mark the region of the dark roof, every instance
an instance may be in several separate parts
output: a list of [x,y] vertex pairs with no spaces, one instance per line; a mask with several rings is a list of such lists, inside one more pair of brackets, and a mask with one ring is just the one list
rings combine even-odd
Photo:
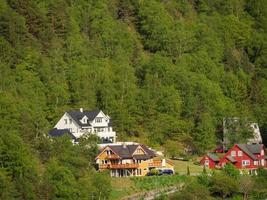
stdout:
[[70,136],[72,139],[76,139],[76,137],[71,133],[69,129],[59,129],[55,128],[49,131],[49,135],[53,137],[58,137],[62,136],[66,134]]
[[[110,149],[119,156],[124,159],[131,158],[142,159],[146,159],[155,157],[155,155],[153,151],[149,149],[144,145],[140,145],[136,144],[134,145],[113,145],[109,146]],[[133,154],[137,148],[139,146],[143,147],[142,148],[146,153],[146,155],[134,155],[133,157]]]
[[229,161],[233,163],[236,162],[238,162],[231,156],[226,156],[226,157]]
[[237,146],[249,156],[250,156],[252,159],[257,160],[257,157],[253,154],[260,154],[260,153],[262,149],[262,145],[260,144],[237,144]]
[[[98,114],[99,114],[100,110],[96,109],[96,110],[89,111],[85,111],[81,112],[80,110],[73,111],[69,111],[67,112],[76,123],[81,126],[91,126],[91,123],[90,125],[89,121],[93,121]],[[84,124],[79,121],[85,116],[87,116],[88,120],[87,123]]]
[[216,154],[210,153],[207,154],[209,158],[210,157],[213,161],[219,161],[219,158]]

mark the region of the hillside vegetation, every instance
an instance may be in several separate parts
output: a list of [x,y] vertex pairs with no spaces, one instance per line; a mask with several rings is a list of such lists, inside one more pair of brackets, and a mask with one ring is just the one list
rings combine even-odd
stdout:
[[[78,146],[72,146],[66,138],[51,141],[44,137],[65,111],[82,107],[88,109],[99,108],[110,115],[120,140],[134,140],[156,147],[163,146],[170,155],[177,154],[184,145],[191,147],[197,154],[213,148],[219,140],[223,117],[236,117],[259,122],[262,132],[267,133],[267,3],[263,0],[81,0],[0,0],[0,199],[92,199],[107,198],[109,194],[108,185],[110,181],[106,175],[96,173],[92,165],[95,151],[95,143],[91,140],[91,149],[84,148],[89,141],[84,141]],[[99,187],[103,183],[105,188]]]

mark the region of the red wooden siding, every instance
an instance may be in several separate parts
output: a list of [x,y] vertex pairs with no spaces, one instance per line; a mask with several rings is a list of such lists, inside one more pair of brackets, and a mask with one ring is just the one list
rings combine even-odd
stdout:
[[[219,166],[223,167],[225,164],[230,162],[228,158],[227,160],[227,156],[230,156],[236,160],[236,163],[231,163],[239,169],[254,169],[260,167],[260,164],[256,165],[254,165],[254,161],[253,158],[252,158],[236,145],[234,145],[224,156],[224,157],[220,159]],[[249,163],[249,165],[243,166],[242,163],[244,161],[248,161]],[[236,156],[231,156],[233,151],[235,151]],[[238,155],[239,150],[240,151],[242,152],[242,155]],[[258,155],[254,154],[254,156],[260,157],[260,155]]]
[[200,164],[204,166],[207,160],[209,162],[208,167],[208,168],[213,169],[216,167],[216,162],[213,160],[207,155],[205,156],[201,159]]

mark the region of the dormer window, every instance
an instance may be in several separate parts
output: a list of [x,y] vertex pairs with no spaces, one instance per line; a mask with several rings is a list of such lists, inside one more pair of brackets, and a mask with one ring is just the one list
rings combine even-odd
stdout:
[[97,117],[95,120],[96,123],[101,123],[102,122],[102,118],[101,117]]
[[88,121],[88,119],[85,115],[80,121],[84,124],[86,124]]

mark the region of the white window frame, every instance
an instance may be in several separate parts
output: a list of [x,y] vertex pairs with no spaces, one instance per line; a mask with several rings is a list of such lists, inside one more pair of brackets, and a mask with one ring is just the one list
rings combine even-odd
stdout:
[[236,151],[231,151],[231,155],[232,157],[236,157]]
[[242,166],[249,166],[250,164],[250,160],[242,160]]
[[64,119],[64,124],[67,124],[68,122],[68,120],[66,119]]
[[204,165],[207,166],[209,166],[210,161],[209,160],[205,160],[205,161]]
[[242,151],[238,151],[238,157],[242,157],[243,156],[243,152]]
[[98,123],[102,123],[102,117],[96,117],[95,122]]

